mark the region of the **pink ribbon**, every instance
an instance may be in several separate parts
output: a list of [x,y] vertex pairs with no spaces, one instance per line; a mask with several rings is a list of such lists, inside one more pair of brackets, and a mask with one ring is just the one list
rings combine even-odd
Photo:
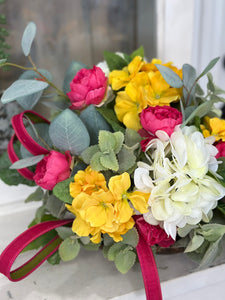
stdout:
[[23,249],[33,241],[42,235],[56,228],[73,222],[73,220],[56,220],[52,221],[47,221],[36,225],[28,229],[11,242],[5,249],[0,256],[0,272],[6,276],[9,280],[14,281],[18,281],[26,277],[36,269],[49,257],[56,252],[59,246],[62,241],[59,236],[54,237],[49,243],[40,250],[37,254],[24,264],[18,268],[12,271],[11,270],[13,264],[16,259],[20,254]]

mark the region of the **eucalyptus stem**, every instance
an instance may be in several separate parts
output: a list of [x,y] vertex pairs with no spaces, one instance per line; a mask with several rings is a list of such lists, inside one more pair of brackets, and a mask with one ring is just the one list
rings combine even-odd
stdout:
[[20,69],[27,70],[31,70],[31,71],[35,69],[29,67],[25,67],[12,63],[7,62],[2,65],[3,66],[11,66],[16,67]]

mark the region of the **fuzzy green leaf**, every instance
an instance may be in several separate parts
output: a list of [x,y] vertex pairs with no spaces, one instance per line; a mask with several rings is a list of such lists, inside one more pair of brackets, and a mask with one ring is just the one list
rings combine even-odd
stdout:
[[46,210],[48,210],[52,216],[53,216],[60,219],[63,218],[64,215],[66,211],[65,204],[64,202],[63,202],[58,198],[54,195],[50,195],[48,198],[45,206]]
[[56,230],[58,234],[60,237],[61,238],[64,240],[74,235],[73,231],[72,231],[71,227],[67,227],[64,226],[56,228]]
[[188,225],[184,225],[186,226],[182,228],[178,228],[178,235],[183,238],[187,236],[193,229],[198,228],[198,226],[196,225],[192,225],[186,224]]
[[88,147],[90,143],[90,137],[88,132],[85,126],[78,116],[69,109],[66,109],[57,116],[51,123],[49,127],[49,134],[52,141],[55,146],[60,150],[65,151],[69,150],[73,155],[80,155],[84,149]]
[[206,267],[210,266],[210,265],[216,258],[220,252],[222,247],[221,242],[222,237],[215,242],[210,243],[210,244],[207,250],[204,255],[199,267],[200,268]]
[[200,231],[204,238],[210,242],[214,242],[222,237],[225,233],[225,225],[219,224],[206,224],[202,226]]
[[98,251],[101,244],[99,243],[100,244],[96,244],[91,242],[87,244],[82,243],[83,248],[84,248],[89,251]]
[[179,88],[183,86],[183,82],[180,78],[174,71],[167,67],[162,65],[156,64],[155,65],[158,69],[165,80],[170,86],[175,88]]
[[109,153],[105,154],[102,154],[100,157],[100,162],[103,166],[104,168],[109,169],[114,171],[118,171],[119,167],[118,161],[116,157],[116,156],[112,150],[110,150]]
[[43,200],[44,194],[44,193],[41,187],[39,187],[34,191],[36,192],[34,192],[27,197],[25,201],[26,203],[29,202],[35,201],[39,201]]
[[60,244],[59,250],[59,254],[62,260],[65,261],[69,261],[74,259],[79,253],[80,249],[80,245],[77,239],[67,238]]
[[35,220],[38,225],[39,222],[40,224],[43,217],[44,216],[46,211],[45,206],[45,205],[41,206],[36,210],[35,216]]
[[104,130],[101,130],[99,133],[99,146],[100,150],[104,153],[105,152],[113,151],[116,154],[121,150],[124,139],[124,137],[123,133],[119,132],[112,133]]
[[82,159],[83,159],[86,164],[90,164],[90,162],[95,153],[99,152],[99,150],[100,150],[98,145],[93,145],[95,146],[91,146],[84,150],[81,154]]
[[124,59],[120,56],[112,52],[106,51],[104,51],[104,58],[107,63],[108,66],[110,71],[116,70],[120,70],[124,68],[127,64],[126,60]]
[[113,239],[107,234],[104,234],[103,236],[103,240],[104,246],[110,246],[114,244],[115,243]]
[[115,262],[116,268],[123,274],[127,273],[134,265],[136,261],[136,253],[135,253],[132,251],[121,251],[116,255]]
[[110,261],[114,261],[118,253],[122,250],[128,247],[124,244],[120,242],[114,244],[109,248],[108,253],[108,260]]
[[122,239],[122,243],[129,245],[130,245],[135,248],[136,248],[137,245],[139,240],[139,235],[136,228],[134,226],[132,229],[128,230],[126,234],[124,235],[122,235],[123,241]]
[[68,204],[72,204],[73,199],[70,195],[69,187],[70,183],[75,179],[72,177],[70,178],[69,178],[56,184],[56,185],[53,190],[53,194],[59,199],[64,202]]
[[129,169],[133,167],[136,162],[136,157],[133,152],[134,151],[127,148],[125,147],[127,146],[123,146],[123,147],[119,153],[118,155],[119,169],[118,171],[121,173],[128,171]]

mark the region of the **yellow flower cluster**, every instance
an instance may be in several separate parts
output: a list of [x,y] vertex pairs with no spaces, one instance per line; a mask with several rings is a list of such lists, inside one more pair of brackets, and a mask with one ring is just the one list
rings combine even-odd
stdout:
[[79,236],[87,236],[91,235],[91,241],[98,244],[101,240],[101,234],[107,233],[110,236],[117,242],[122,240],[121,236],[134,226],[134,221],[132,217],[134,210],[129,203],[132,203],[133,207],[141,213],[145,213],[148,212],[148,200],[149,194],[144,193],[137,191],[131,193],[127,192],[131,185],[130,177],[128,173],[123,173],[123,174],[111,177],[107,189],[105,177],[102,173],[92,170],[89,165],[85,171],[79,171],[74,177],[74,181],[70,185],[70,194],[74,199],[71,205],[65,205],[76,217],[72,226],[72,230]]
[[[116,99],[115,112],[119,121],[123,122],[126,127],[137,131],[141,128],[139,115],[143,109],[149,106],[164,105],[168,106],[171,102],[179,100],[181,97],[182,93],[181,89],[172,88],[164,79],[154,64],[162,64],[161,60],[154,59],[149,63],[144,62],[140,56],[136,56],[130,63],[129,65],[121,70],[115,70],[110,73],[109,78],[109,82],[111,85],[113,90],[118,91]],[[178,70],[171,62],[163,65],[170,68],[182,78],[182,70]],[[119,90],[123,88],[126,88],[120,92]]]
[[200,125],[204,137],[213,136],[214,136],[216,141],[222,140],[224,143],[225,139],[225,120],[217,118],[218,117],[210,118],[207,115],[203,120],[203,124]]

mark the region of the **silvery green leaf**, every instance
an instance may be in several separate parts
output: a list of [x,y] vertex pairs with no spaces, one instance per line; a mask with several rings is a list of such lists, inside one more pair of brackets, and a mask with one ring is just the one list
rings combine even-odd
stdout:
[[215,87],[213,81],[213,77],[211,73],[209,73],[211,72],[207,73],[208,82],[207,85],[207,89],[211,91],[213,94],[215,91]]
[[203,71],[197,78],[197,80],[198,80],[206,74],[213,68],[220,58],[221,57],[216,57],[218,58],[215,58],[209,62],[209,63]]
[[99,151],[100,152],[96,152],[92,157],[90,163],[91,168],[96,171],[100,171],[107,170],[107,168],[106,168],[102,165],[100,160],[102,156],[102,153]]
[[92,146],[91,146],[84,150],[81,154],[82,159],[83,159],[86,164],[90,164],[90,162],[94,154],[96,154],[98,151],[100,154],[100,150],[98,145],[94,145]]
[[215,242],[210,243],[210,244],[207,250],[204,255],[199,267],[200,268],[211,266],[209,265],[216,259],[218,255],[221,250],[221,241],[222,237]]
[[74,235],[73,231],[72,231],[71,227],[67,227],[64,226],[56,228],[56,230],[59,236],[64,240],[67,238],[68,238]]
[[64,261],[68,261],[74,259],[79,253],[80,249],[80,245],[77,239],[67,238],[60,244],[59,250],[59,254],[62,260]]
[[189,105],[191,104],[195,96],[196,80],[196,70],[192,66],[188,64],[184,64],[182,69],[183,77],[183,82],[184,86],[183,89],[183,94],[185,101],[186,104]]
[[193,229],[198,228],[198,226],[196,225],[192,225],[186,224],[188,225],[184,225],[186,226],[182,228],[178,228],[178,235],[183,238],[184,237],[188,235]]
[[36,192],[34,192],[27,197],[25,201],[26,203],[28,202],[37,201],[41,201],[43,199],[44,193],[41,187],[39,187],[34,191]]
[[36,34],[36,27],[35,23],[31,22],[30,21],[24,31],[22,38],[21,44],[22,48],[23,51],[25,56],[28,56],[30,53],[31,46],[33,41]]
[[122,173],[127,171],[132,167],[133,167],[136,161],[136,157],[133,152],[133,151],[127,148],[125,147],[127,146],[123,146],[121,150],[118,154],[119,168],[119,172]]
[[100,157],[100,161],[104,168],[109,169],[114,171],[118,171],[119,167],[118,161],[114,152],[112,151],[114,150],[112,150],[107,153],[103,154],[102,152],[102,155]]
[[125,138],[125,144],[130,147],[134,146],[135,144],[140,143],[140,142],[142,139],[140,135],[135,131],[131,129],[127,128],[126,127]]
[[225,234],[225,225],[219,224],[215,224],[209,223],[211,224],[204,224],[201,228],[201,233],[204,237],[204,238],[210,242],[214,242],[218,239]]
[[109,248],[108,253],[108,260],[110,261],[114,261],[116,257],[116,256],[119,252],[127,247],[126,245],[120,242],[118,242],[114,244]]
[[72,155],[80,155],[84,149],[88,147],[90,143],[90,137],[88,132],[85,126],[79,117],[69,109],[67,109],[62,112],[54,119],[50,125],[49,130],[49,134],[52,141],[55,146],[61,151],[65,151],[69,150]]
[[195,105],[191,106],[187,106],[184,110],[184,112],[185,118],[183,119],[187,119],[194,111],[197,107],[198,106],[193,106]]
[[[42,78],[39,74],[32,70],[28,70],[24,72],[20,75],[19,79],[24,79],[35,80],[37,78]],[[45,77],[48,81],[52,81],[52,76],[50,72],[44,69],[38,69],[38,72]]]
[[89,105],[85,110],[84,109],[80,115],[80,117],[83,122],[88,130],[90,137],[90,145],[93,145],[98,144],[98,138],[100,129],[101,130],[111,131],[112,133],[112,129],[111,127],[102,116],[95,108],[94,105]]
[[50,195],[48,198],[45,206],[48,211],[49,211],[51,215],[59,219],[63,218],[63,215],[64,217],[66,211],[65,204],[55,196],[54,195]]
[[137,246],[139,239],[139,235],[136,228],[134,226],[132,229],[128,230],[126,234],[122,235],[123,241],[122,239],[122,243],[129,245],[130,245],[135,248]]
[[1,100],[3,104],[13,101],[21,97],[27,96],[38,92],[44,90],[48,85],[46,82],[34,80],[18,79],[20,80],[15,81],[9,88],[5,90],[2,96]]
[[204,237],[200,235],[194,235],[194,236],[190,241],[185,250],[185,253],[194,251],[196,250],[202,245],[204,241]]
[[177,74],[171,69],[165,66],[157,64],[154,65],[158,68],[158,69],[165,80],[170,86],[175,88],[179,88],[183,86],[183,82]]
[[63,84],[63,91],[65,94],[69,92],[70,90],[70,83],[73,79],[77,72],[83,68],[88,69],[90,68],[86,65],[82,63],[77,61],[73,61],[67,71],[65,77]]
[[114,133],[109,132],[104,130],[101,130],[99,133],[99,139],[98,137],[99,142],[99,146],[101,151],[106,153],[107,152],[112,151],[116,154],[121,150],[124,139],[124,137],[123,133],[119,131]]
[[[31,125],[26,127],[27,131],[32,138],[40,145],[45,148],[47,143],[49,147],[53,147],[52,142],[50,138],[48,130],[49,130],[49,124],[45,123],[41,123],[33,124],[32,123],[28,118],[26,119],[29,120],[29,123]],[[41,141],[43,141],[46,143],[45,144]]]
[[36,156],[28,157],[17,161],[10,166],[10,169],[20,169],[35,165],[39,162],[44,158],[44,155],[38,155]]
[[203,96],[204,95],[204,91],[203,90],[199,84],[196,84],[196,94],[200,96]]
[[134,265],[136,261],[136,253],[135,253],[132,251],[125,251],[121,250],[117,255],[115,259],[115,264],[117,269],[123,274],[127,273]]

